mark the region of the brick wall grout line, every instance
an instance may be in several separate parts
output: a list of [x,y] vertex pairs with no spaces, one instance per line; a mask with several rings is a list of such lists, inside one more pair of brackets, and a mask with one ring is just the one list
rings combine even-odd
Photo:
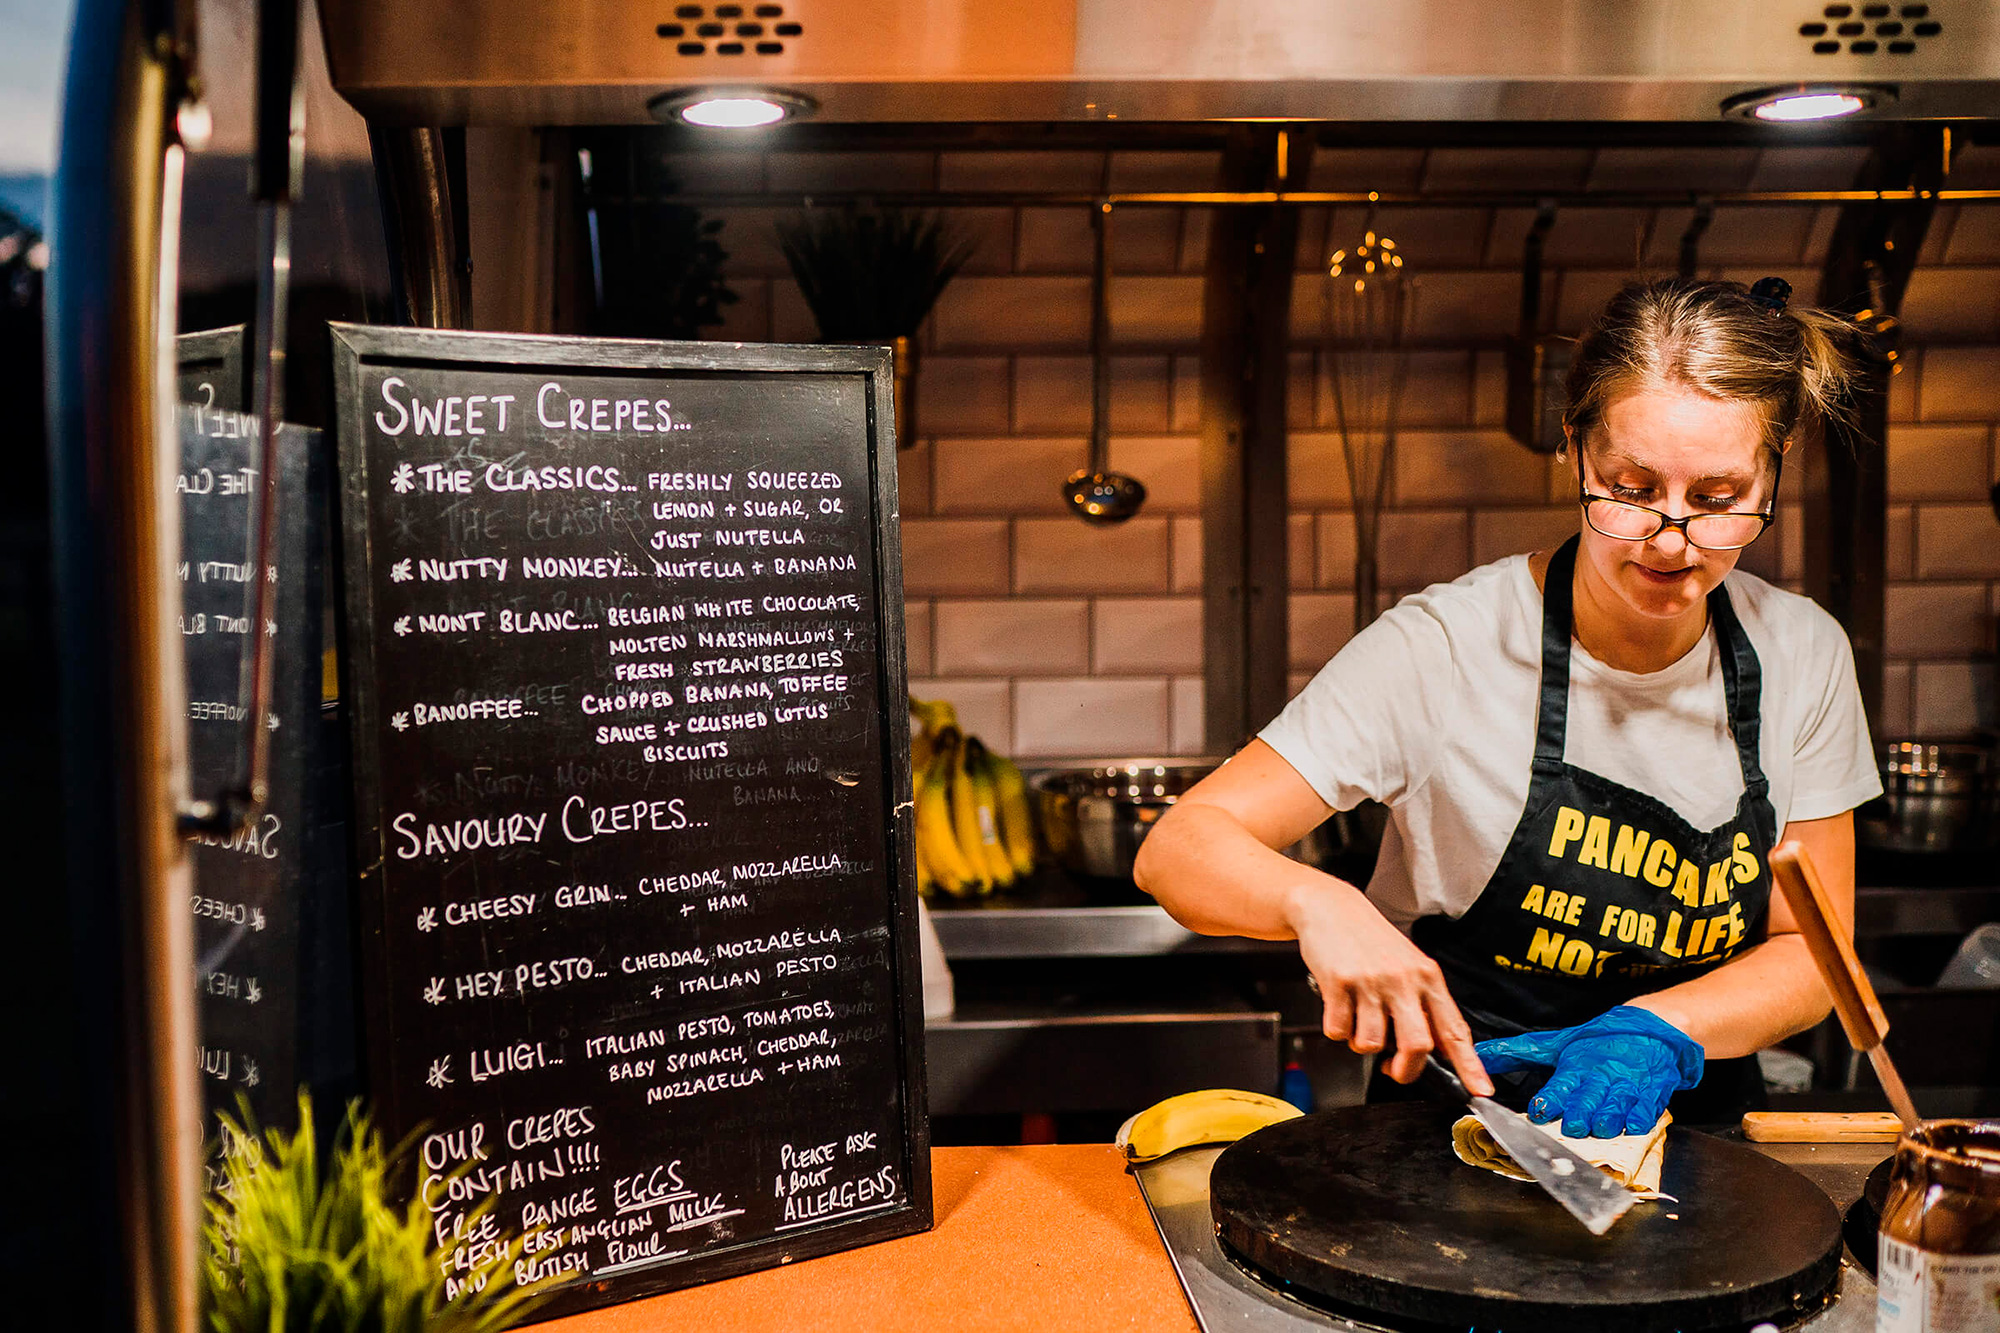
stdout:
[[1094,678],[1100,675],[1101,657],[1097,631],[1098,627],[1097,614],[1099,598],[1092,596],[1085,601],[1086,674]]
[[1019,434],[1017,426],[1019,387],[1019,355],[1007,352],[1003,357],[1003,373],[1005,377],[1006,401],[1006,425],[1003,433],[1008,436]]
[[1004,518],[1005,527],[1007,571],[1007,595],[1011,597],[1022,595],[1018,565],[1018,529],[1017,516],[1010,514]]

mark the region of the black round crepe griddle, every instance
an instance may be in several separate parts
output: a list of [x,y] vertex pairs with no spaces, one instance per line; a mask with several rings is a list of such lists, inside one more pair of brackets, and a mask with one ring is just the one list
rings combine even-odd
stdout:
[[1224,1150],[1211,1171],[1211,1208],[1223,1248],[1260,1278],[1287,1295],[1344,1315],[1401,1328],[1531,1329],[1557,1333],[1663,1333],[1743,1329],[1765,1319],[1787,1324],[1823,1306],[1836,1286],[1842,1251],[1841,1215],[1826,1194],[1799,1173],[1748,1148],[1670,1127],[1660,1188],[1679,1202],[1639,1202],[1602,1237],[1593,1237],[1537,1186],[1463,1164],[1452,1151],[1450,1128],[1463,1110],[1435,1104],[1388,1104],[1315,1113],[1262,1129]]
[[1878,1239],[1882,1214],[1886,1206],[1895,1158],[1890,1157],[1877,1164],[1867,1177],[1862,1194],[1849,1208],[1845,1217],[1844,1230],[1848,1246],[1857,1260],[1871,1276],[1876,1274]]

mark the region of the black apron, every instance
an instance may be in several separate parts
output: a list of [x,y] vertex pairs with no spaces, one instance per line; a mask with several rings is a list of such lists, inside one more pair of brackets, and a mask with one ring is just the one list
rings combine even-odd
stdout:
[[[1413,923],[1412,940],[1438,963],[1477,1040],[1577,1025],[1633,998],[1698,977],[1763,939],[1771,885],[1766,860],[1776,838],[1776,821],[1759,755],[1761,677],[1758,659],[1720,584],[1708,596],[1707,609],[1720,651],[1727,710],[1745,787],[1732,818],[1714,830],[1698,831],[1660,800],[1565,762],[1572,628],[1573,574],[1579,538],[1571,537],[1552,558],[1545,581],[1539,711],[1531,780],[1523,814],[1488,884],[1462,917],[1428,916]],[[1670,1108],[1683,1123],[1721,1124],[1763,1104],[1763,1086],[1754,1057],[1708,1062],[1700,1085],[1675,1096]],[[1539,1072],[1504,1089],[1503,1100],[1522,1102],[1547,1076]]]

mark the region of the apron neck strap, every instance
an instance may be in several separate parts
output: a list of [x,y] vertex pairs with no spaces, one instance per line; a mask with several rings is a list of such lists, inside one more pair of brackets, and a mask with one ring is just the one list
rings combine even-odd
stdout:
[[1708,612],[1716,633],[1724,680],[1730,725],[1746,787],[1756,791],[1767,785],[1761,766],[1761,669],[1758,657],[1740,623],[1724,585],[1719,583],[1708,596]]
[[[1557,772],[1564,766],[1573,618],[1573,586],[1576,557],[1581,535],[1570,537],[1554,554],[1545,575],[1540,689],[1534,767],[1537,772]],[[1746,788],[1759,789],[1766,784],[1760,761],[1761,714],[1761,671],[1758,658],[1736,615],[1725,587],[1719,583],[1707,597],[1707,610],[1718,639],[1728,715]]]
[[1581,535],[1571,537],[1556,550],[1545,573],[1543,596],[1542,651],[1536,744],[1533,766],[1537,773],[1558,773],[1564,766],[1573,614],[1573,581],[1576,556]]

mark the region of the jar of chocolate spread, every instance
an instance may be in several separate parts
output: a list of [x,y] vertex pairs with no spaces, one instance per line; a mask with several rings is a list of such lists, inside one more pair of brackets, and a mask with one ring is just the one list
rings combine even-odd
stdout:
[[1877,1333],[2000,1333],[2000,1121],[1930,1120],[1903,1135],[1899,1143],[1879,1236]]

